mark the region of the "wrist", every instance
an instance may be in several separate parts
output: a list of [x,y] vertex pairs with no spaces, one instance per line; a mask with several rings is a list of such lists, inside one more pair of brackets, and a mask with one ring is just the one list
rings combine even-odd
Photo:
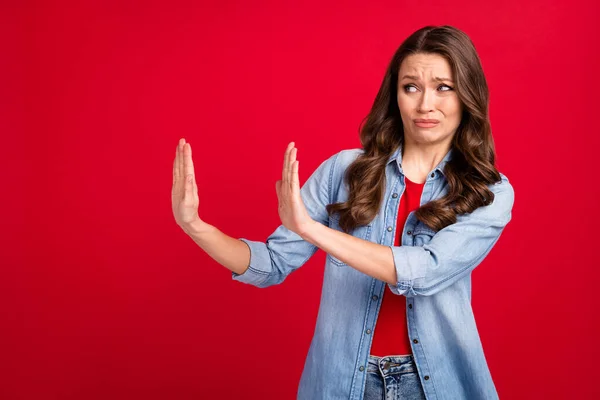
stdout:
[[307,241],[314,244],[312,240],[314,236],[315,231],[318,229],[321,224],[314,220],[311,220],[306,226],[303,230],[301,234],[299,236],[306,241]]
[[210,231],[215,228],[213,226],[199,219],[197,219],[190,223],[186,223],[180,227],[189,235],[192,236],[197,236]]

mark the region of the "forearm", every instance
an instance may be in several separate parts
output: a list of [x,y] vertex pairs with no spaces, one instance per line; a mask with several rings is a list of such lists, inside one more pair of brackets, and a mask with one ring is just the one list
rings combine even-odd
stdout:
[[390,284],[396,285],[397,277],[393,256],[389,246],[382,245],[358,238],[348,234],[330,228],[319,223],[314,223],[302,234],[302,238],[355,269],[365,274]]
[[217,228],[209,224],[204,223],[200,224],[192,224],[182,228],[192,239],[199,246],[211,257],[217,262],[233,272],[239,274],[243,274],[248,267],[250,260],[250,250],[247,244],[242,241],[226,235]]

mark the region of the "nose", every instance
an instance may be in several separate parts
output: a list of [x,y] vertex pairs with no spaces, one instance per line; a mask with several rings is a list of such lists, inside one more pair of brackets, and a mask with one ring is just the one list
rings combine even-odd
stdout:
[[434,102],[433,95],[427,90],[425,90],[422,95],[418,104],[418,112],[423,113],[429,113],[427,112],[433,111],[433,100]]

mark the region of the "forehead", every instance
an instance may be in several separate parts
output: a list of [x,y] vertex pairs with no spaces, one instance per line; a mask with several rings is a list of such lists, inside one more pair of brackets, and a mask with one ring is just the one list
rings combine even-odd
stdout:
[[399,72],[399,79],[405,74],[423,76],[427,77],[434,76],[444,76],[452,78],[452,68],[446,59],[442,55],[431,53],[420,53],[414,54],[408,56],[402,61]]

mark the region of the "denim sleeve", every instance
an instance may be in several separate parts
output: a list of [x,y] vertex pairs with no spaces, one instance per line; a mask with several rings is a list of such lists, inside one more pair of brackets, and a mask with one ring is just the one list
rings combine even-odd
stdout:
[[502,182],[488,186],[495,196],[493,203],[478,208],[471,213],[457,216],[456,223],[446,226],[435,234],[428,243],[422,246],[390,246],[397,274],[397,286],[387,284],[393,293],[409,297],[433,295],[469,274],[474,268],[482,262],[498,240],[504,228],[511,219],[511,213],[514,201],[514,190],[506,177],[502,175]]
[[[251,253],[249,266],[243,274],[232,273],[232,279],[262,288],[281,283],[289,274],[303,265],[314,255],[318,247],[306,241],[300,236],[281,225],[267,238],[266,242],[254,241],[243,238],[238,238],[247,244]],[[321,163],[304,184],[301,188],[300,193],[307,211],[312,219],[328,227],[329,216],[325,207],[329,204],[331,183],[338,152]]]

